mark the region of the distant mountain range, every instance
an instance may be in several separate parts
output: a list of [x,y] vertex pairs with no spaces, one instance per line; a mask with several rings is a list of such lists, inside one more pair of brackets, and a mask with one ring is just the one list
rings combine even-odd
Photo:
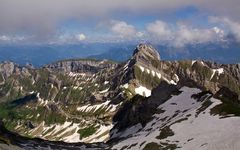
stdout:
[[[85,58],[106,59],[113,60],[118,62],[122,62],[127,60],[131,55],[136,44],[124,43],[91,43],[85,44],[81,44],[65,45],[0,45],[0,61],[10,60],[22,65],[29,63],[33,64],[36,68],[59,60],[74,58]],[[240,44],[235,42],[223,42],[221,43],[212,43],[192,45],[186,45],[185,47],[179,48],[158,44],[154,44],[154,45],[162,55],[162,60],[168,60],[201,59],[210,61],[214,61],[227,64],[232,63],[240,63]]]
[[[231,42],[233,43],[211,43],[203,44],[187,45],[184,47],[178,48],[170,46],[164,45],[154,45],[162,56],[162,60],[188,60],[186,59],[197,60],[214,61],[220,63],[231,64],[236,63],[240,63],[240,44],[235,42]],[[105,52],[98,54],[90,56],[90,58],[104,59],[108,59],[118,61],[124,61],[131,57],[131,53],[133,52],[134,45],[127,45],[129,46],[119,47],[114,48],[116,49],[111,49]]]

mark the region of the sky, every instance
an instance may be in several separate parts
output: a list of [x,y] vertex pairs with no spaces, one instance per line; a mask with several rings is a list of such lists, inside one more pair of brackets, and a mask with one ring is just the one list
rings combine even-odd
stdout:
[[61,44],[84,43],[98,43],[137,42],[146,41],[154,43],[159,43],[168,44],[177,47],[182,47],[187,44],[215,42],[227,41],[231,37],[238,42],[240,41],[240,0],[0,0],[0,44]]

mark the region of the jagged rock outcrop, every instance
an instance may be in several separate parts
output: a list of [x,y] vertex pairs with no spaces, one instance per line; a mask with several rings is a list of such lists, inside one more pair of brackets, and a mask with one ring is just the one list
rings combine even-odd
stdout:
[[137,95],[132,98],[131,101],[127,101],[119,110],[116,114],[113,119],[114,122],[116,122],[115,127],[116,130],[117,128],[119,132],[120,131],[127,128],[137,124],[139,123],[143,126],[152,119],[152,115],[155,113],[158,106],[163,103],[170,98],[174,94],[176,95],[180,93],[180,92],[176,86],[168,84],[166,81],[162,81],[159,85],[159,86],[154,89],[153,89],[151,97],[145,98],[143,96]]
[[0,67],[0,71],[5,78],[6,78],[13,74],[16,68],[16,64],[12,63],[14,62],[4,61],[6,62],[1,63]]
[[111,62],[107,60],[103,60],[101,61],[99,60],[87,59],[85,60],[67,60],[61,61],[51,64],[45,66],[45,68],[48,68],[49,70],[62,72],[67,73],[71,72],[88,73],[96,73],[102,69],[107,68],[113,67],[117,65],[116,63]]
[[160,56],[156,49],[151,45],[149,44],[139,44],[134,51],[132,58],[133,60],[134,58],[136,62],[142,62],[142,63],[147,65],[150,64],[150,60],[156,60],[160,61]]
[[228,70],[231,75],[235,77],[239,82],[240,80],[240,64],[229,64],[225,66],[226,70]]

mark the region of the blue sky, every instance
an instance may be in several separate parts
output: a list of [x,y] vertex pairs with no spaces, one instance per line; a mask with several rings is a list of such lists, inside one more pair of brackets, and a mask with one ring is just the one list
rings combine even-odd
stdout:
[[[119,12],[111,14],[110,19],[111,20],[117,20],[126,22],[134,26],[138,29],[143,31],[146,25],[147,24],[153,22],[156,20],[162,20],[169,23],[174,24],[179,21],[190,21],[194,24],[200,26],[209,26],[208,22],[208,18],[207,14],[203,14],[199,12],[197,8],[192,6],[189,6],[184,8],[178,9],[175,11],[163,14],[135,14],[129,13]],[[99,23],[103,22],[104,21],[109,21],[109,19],[109,18],[105,19],[100,19],[93,17],[94,18],[89,18],[85,20],[80,20],[72,19],[66,20],[59,24],[59,27],[64,31],[73,33],[76,32],[84,32],[89,35],[100,34],[105,31],[106,33],[106,30],[102,29],[102,32],[93,32],[93,31]]]
[[240,14],[240,0],[203,0],[199,1],[193,0],[173,0],[169,1],[161,0],[114,0],[91,0],[87,1],[83,0],[43,0],[39,1],[25,0],[0,0],[0,44],[12,43],[16,44],[20,43],[31,44],[64,44],[88,42],[135,42],[144,40],[156,43],[167,43],[177,47],[181,47],[187,44],[213,42],[226,41],[229,34],[233,35],[237,41],[240,41],[240,19],[238,14]]

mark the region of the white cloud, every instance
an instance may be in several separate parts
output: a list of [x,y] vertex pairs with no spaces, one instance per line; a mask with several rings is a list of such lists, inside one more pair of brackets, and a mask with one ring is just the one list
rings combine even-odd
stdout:
[[216,26],[212,28],[199,28],[190,26],[182,23],[183,24],[172,24],[165,22],[161,20],[157,20],[147,24],[146,25],[144,29],[140,31],[137,28],[130,24],[128,24],[124,21],[123,21],[113,20],[115,21],[105,22],[101,22],[98,26],[98,27],[103,28],[109,27],[111,32],[108,37],[107,35],[101,39],[105,39],[105,41],[110,41],[121,42],[126,41],[130,42],[134,41],[136,42],[143,41],[147,41],[155,43],[168,44],[177,47],[182,47],[188,44],[195,44],[200,43],[198,44],[204,43],[218,41],[224,38],[225,34],[224,30],[217,26]]
[[0,41],[10,41],[10,37],[9,37],[5,35],[1,35],[0,37]]
[[192,28],[185,25],[179,25],[177,30],[174,36],[175,37],[174,42],[175,46],[180,47],[185,45],[186,44],[202,43],[211,42],[215,41],[219,39],[219,36],[214,29],[215,28],[206,28],[202,29],[196,28]]
[[86,39],[86,36],[85,35],[81,33],[81,34],[76,35],[76,39],[79,41],[82,41]]
[[144,37],[145,33],[142,31],[138,31],[136,34],[137,37],[142,38]]
[[210,22],[216,23],[220,23],[224,25],[229,29],[232,34],[234,34],[237,40],[240,41],[240,22],[237,22],[230,19],[226,17],[209,17]]
[[219,35],[219,37],[223,38],[225,35],[225,31],[224,30],[220,28],[215,26],[214,28],[213,26],[213,31],[214,29],[215,33]]
[[178,24],[175,26],[160,20],[156,20],[146,26],[146,30],[148,34],[148,38],[155,42],[161,42],[165,41],[166,42],[170,45],[172,45],[176,47],[182,47],[186,45],[186,44],[190,44],[203,43],[216,41],[222,39],[224,36],[224,31],[220,28],[216,26],[217,27],[211,28],[195,28],[185,24]]
[[54,38],[53,40],[49,41],[49,43],[54,44],[66,44],[75,43],[79,42],[84,41],[88,38],[87,37],[85,34],[81,33],[63,33],[59,35]]
[[137,33],[137,32],[134,26],[126,23],[127,22],[114,20],[112,21],[111,22],[111,31],[115,34],[119,35],[122,38],[127,38],[134,37]]
[[152,35],[161,39],[168,40],[171,38],[172,34],[172,32],[169,26],[170,25],[160,20],[156,20],[155,22],[151,23],[146,26],[146,29],[149,34],[153,34]]
[[59,36],[58,41],[52,43],[72,43],[81,41],[94,42],[136,42],[147,41],[156,43],[167,44],[178,47],[182,47],[187,44],[191,44],[211,42],[217,41],[223,39],[225,36],[225,31],[217,26],[210,28],[195,28],[185,24],[176,24],[176,25],[165,22],[161,20],[157,20],[147,24],[144,29],[139,30],[134,26],[124,21],[115,20],[100,22],[96,27],[98,31],[105,31],[100,35],[94,36],[90,36],[90,38],[86,38],[86,35],[82,33],[76,34],[63,34]]
[[4,35],[0,35],[0,41],[1,43],[12,42],[17,42],[22,41],[26,39],[26,37],[22,36],[15,35],[15,36]]
[[88,21],[95,18],[104,19],[110,19],[110,17],[123,16],[127,13],[130,16],[145,14],[144,15],[160,14],[162,15],[165,13],[174,12],[173,13],[182,8],[191,7],[195,7],[201,12],[205,13],[214,14],[225,15],[232,18],[236,18],[240,20],[240,10],[239,8],[240,4],[240,0],[172,0],[170,1],[162,0],[92,0],[36,0],[0,0],[0,34],[7,33],[17,33],[20,31],[25,33],[23,34],[33,34],[39,36],[38,39],[45,39],[50,36],[57,32],[58,32],[58,28],[61,23],[70,19],[73,19],[79,21]]

